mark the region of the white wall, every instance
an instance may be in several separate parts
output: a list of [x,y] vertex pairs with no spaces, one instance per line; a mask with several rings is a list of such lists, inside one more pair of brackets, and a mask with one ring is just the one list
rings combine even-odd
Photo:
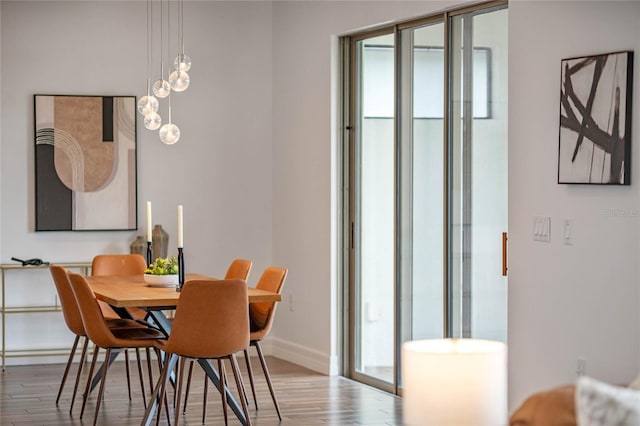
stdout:
[[[640,356],[640,326],[638,252],[640,165],[638,110],[640,105],[638,78],[634,78],[632,126],[632,185],[626,187],[557,185],[557,174],[560,76],[560,60],[566,58],[624,50],[635,50],[634,75],[640,71],[640,2],[590,1],[574,2],[516,1],[510,3],[509,14],[509,273],[509,368],[510,407],[514,406],[533,391],[575,381],[578,356],[586,359],[586,374],[614,383],[627,383],[637,374]],[[532,241],[533,215],[551,216],[551,243]],[[574,219],[574,245],[563,245],[561,226],[563,219]]]
[[[1,1],[1,48],[1,158],[0,169],[2,210],[0,248],[2,262],[9,262],[10,257],[40,257],[52,262],[89,260],[97,253],[127,252],[136,234],[145,234],[145,200],[153,201],[153,222],[161,224],[170,234],[170,253],[176,253],[177,204],[184,204],[186,269],[222,277],[233,257],[253,258],[254,268],[250,281],[254,282],[272,259],[272,211],[271,24],[271,4],[267,2],[185,2],[185,51],[193,60],[190,89],[173,97],[173,121],[182,128],[182,139],[175,146],[164,146],[156,134],[146,130],[138,116],[138,232],[34,232],[34,173],[33,94],[118,94],[142,96],[146,94],[146,3],[142,1],[71,1]],[[28,302],[34,294],[37,283],[16,276],[9,291],[15,303]],[[16,294],[33,293],[25,298]]]

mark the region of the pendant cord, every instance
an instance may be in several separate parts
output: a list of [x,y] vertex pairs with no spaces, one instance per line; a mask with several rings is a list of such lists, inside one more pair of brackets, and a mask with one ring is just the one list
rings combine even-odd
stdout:
[[147,16],[147,23],[146,21],[147,27],[146,29],[147,41],[147,96],[150,96],[151,86],[151,34],[150,34],[152,22],[151,15],[150,10],[151,12],[151,0],[147,0],[146,8]]
[[170,19],[170,10],[171,6],[170,4],[170,0],[167,0],[167,57],[169,57],[170,53],[171,45],[170,47],[171,42],[171,38]]
[[183,20],[184,20],[183,7],[184,0],[180,0],[179,7],[179,28],[181,41],[180,42],[180,52],[184,57],[184,34],[183,27],[184,29]]
[[160,76],[160,80],[164,80],[164,45],[163,22],[163,4],[161,0],[160,5],[160,37],[161,41],[160,46],[160,62],[161,66],[160,68],[161,72]]

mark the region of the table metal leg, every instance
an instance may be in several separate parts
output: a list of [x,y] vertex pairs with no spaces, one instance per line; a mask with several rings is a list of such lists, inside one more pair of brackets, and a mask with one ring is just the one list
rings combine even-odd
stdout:
[[[102,369],[104,368],[104,364],[102,364],[93,378],[91,384],[89,391],[89,393],[91,393],[97,384],[101,381],[102,375]],[[109,356],[109,360],[108,365],[110,367],[117,357],[123,350],[121,349],[113,349],[110,354]],[[93,349],[96,350],[98,349]]]
[[[158,409],[158,407],[162,405],[161,396],[160,394],[163,383],[162,383],[166,376],[163,374],[161,374],[157,383],[154,389],[153,388],[153,393],[144,415],[141,425],[148,426],[152,424],[153,417]],[[173,370],[179,358],[178,356],[173,354],[167,359],[165,356],[166,363],[169,363],[164,367]]]
[[[227,400],[227,404],[232,410],[243,425],[247,426],[247,421],[245,417],[244,413],[242,409],[238,404],[234,397],[229,390],[228,386],[225,383],[225,391]],[[205,372],[216,388],[220,391],[220,377],[217,371],[209,360],[199,359],[198,362]]]

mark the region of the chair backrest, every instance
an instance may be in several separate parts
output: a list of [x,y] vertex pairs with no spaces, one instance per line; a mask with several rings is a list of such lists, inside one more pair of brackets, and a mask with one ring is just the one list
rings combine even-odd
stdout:
[[79,274],[69,273],[68,275],[72,290],[76,300],[82,319],[85,331],[87,335],[92,342],[100,347],[110,347],[113,343],[114,337],[107,325],[97,300],[85,277]]
[[244,259],[234,259],[230,265],[227,271],[224,279],[228,280],[233,279],[238,279],[242,280],[247,281],[252,265],[252,261]]
[[119,275],[123,276],[128,275],[134,275],[143,274],[147,266],[145,258],[139,254],[104,254],[93,257],[91,274],[96,276],[107,275]]
[[72,290],[67,271],[64,267],[52,264],[49,268],[57,291],[66,325],[73,334],[80,336],[86,336],[80,312],[74,295]]
[[193,280],[187,282],[183,287],[176,309],[171,332],[165,348],[167,352],[194,358],[213,358],[226,356],[247,348],[249,344],[249,322],[247,284],[241,280],[221,280],[213,282],[209,280]]
[[[261,302],[257,303],[251,303],[249,309],[251,322],[252,332],[261,332],[260,338],[268,333],[272,325],[275,312],[277,306],[277,302]],[[286,268],[272,266],[265,269],[257,283],[255,288],[272,291],[280,294],[288,272]]]

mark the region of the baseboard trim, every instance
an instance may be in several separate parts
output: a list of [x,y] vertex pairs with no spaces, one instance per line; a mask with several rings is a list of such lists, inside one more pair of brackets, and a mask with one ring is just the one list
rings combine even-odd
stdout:
[[[325,375],[339,375],[340,373],[338,358],[308,347],[272,336],[268,336],[261,342],[261,346],[265,355],[270,355],[301,366]],[[68,356],[51,356],[47,357],[39,357],[37,364],[62,363],[66,363]],[[34,364],[33,358],[25,357],[16,357],[7,359],[7,366],[18,365],[27,365]],[[255,349],[249,349],[249,356],[256,356]],[[237,357],[243,357],[243,352],[238,352]],[[79,353],[74,359],[75,364],[79,359]],[[135,360],[135,352],[131,358],[131,360]],[[141,358],[146,359],[143,351]]]
[[264,353],[301,366],[325,375],[335,375],[339,374],[337,357],[333,357],[317,350],[272,336],[269,336],[260,343]]

